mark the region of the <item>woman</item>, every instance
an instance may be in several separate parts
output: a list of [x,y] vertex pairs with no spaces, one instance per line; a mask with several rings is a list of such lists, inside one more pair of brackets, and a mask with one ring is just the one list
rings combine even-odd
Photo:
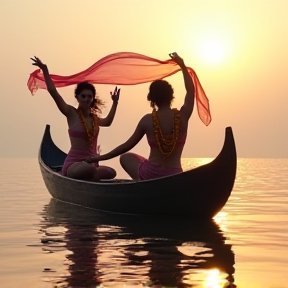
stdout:
[[[152,113],[147,114],[140,120],[134,133],[127,141],[108,153],[94,157],[88,157],[86,160],[87,163],[95,163],[121,155],[120,162],[123,168],[130,176],[133,180],[144,180],[162,177],[182,172],[181,161],[181,156],[187,135],[188,123],[192,113],[194,104],[194,85],[191,77],[184,63],[183,59],[178,56],[176,52],[169,55],[180,67],[183,75],[186,92],[184,103],[180,110],[172,109],[171,106],[173,99],[173,89],[167,81],[161,80],[156,80],[150,85],[148,97],[147,98],[153,109]],[[150,150],[150,154],[148,159],[133,153],[124,153],[132,149],[142,138],[146,134]]]
[[47,88],[48,91],[54,100],[59,110],[66,116],[69,128],[68,132],[71,144],[71,148],[67,156],[63,165],[62,172],[63,175],[73,178],[83,180],[99,181],[101,179],[113,179],[116,175],[116,171],[110,167],[104,166],[97,167],[95,164],[89,164],[83,161],[88,157],[94,156],[98,154],[97,142],[100,126],[110,126],[113,121],[117,107],[120,93],[120,89],[115,88],[114,93],[110,92],[113,103],[111,109],[106,118],[100,118],[97,114],[102,112],[100,108],[103,104],[102,101],[96,97],[96,91],[94,86],[87,82],[82,82],[78,84],[75,90],[75,97],[78,102],[78,109],[72,106],[67,104],[58,92],[50,77],[47,66],[41,62],[39,58],[35,57],[30,59],[34,62],[31,64],[37,66],[42,70]]

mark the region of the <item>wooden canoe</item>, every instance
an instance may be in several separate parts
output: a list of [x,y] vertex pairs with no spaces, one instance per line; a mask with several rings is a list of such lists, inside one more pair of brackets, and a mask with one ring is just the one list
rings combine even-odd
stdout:
[[114,213],[144,215],[153,215],[191,218],[212,218],[221,210],[228,200],[234,185],[237,166],[237,160],[236,149],[232,129],[230,126],[225,129],[225,139],[222,149],[216,158],[212,162],[184,172],[170,176],[151,180],[139,181],[116,179],[112,181],[91,182],[73,179],[63,176],[59,172],[65,160],[66,154],[55,145],[51,137],[50,130],[50,125],[47,124],[39,150],[38,158],[43,179],[48,190],[52,197],[61,201],[94,209]]

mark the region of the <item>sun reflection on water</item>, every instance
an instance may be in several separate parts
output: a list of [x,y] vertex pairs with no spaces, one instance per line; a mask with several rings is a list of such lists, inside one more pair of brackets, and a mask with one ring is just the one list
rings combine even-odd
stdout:
[[205,288],[222,288],[226,286],[223,286],[227,284],[227,282],[223,277],[222,273],[217,269],[211,269],[213,270],[205,271],[205,272],[207,275],[204,280],[202,287]]
[[227,217],[228,213],[226,212],[220,212],[212,219],[216,222],[215,223],[219,225],[220,229],[224,232],[228,231],[227,230],[227,224],[226,226],[227,221]]

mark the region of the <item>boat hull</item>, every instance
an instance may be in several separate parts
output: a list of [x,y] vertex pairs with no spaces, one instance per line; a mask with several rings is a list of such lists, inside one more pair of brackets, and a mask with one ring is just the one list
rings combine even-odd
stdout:
[[49,192],[53,198],[66,202],[90,208],[113,213],[145,215],[155,215],[178,217],[203,218],[211,218],[217,214],[223,207],[229,198],[234,184],[237,166],[237,160],[235,144],[233,134],[231,127],[227,127],[225,131],[225,139],[223,147],[218,156],[211,162],[207,164],[185,172],[170,176],[151,180],[139,181],[123,181],[93,182],[77,180],[62,176],[58,171],[53,171],[53,167],[61,166],[66,156],[52,141],[50,133],[50,126],[47,124],[39,152],[39,163],[44,182]]

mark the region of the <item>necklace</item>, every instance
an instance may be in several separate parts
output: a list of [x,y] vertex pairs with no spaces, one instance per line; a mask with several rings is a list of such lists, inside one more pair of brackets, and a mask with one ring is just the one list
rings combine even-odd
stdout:
[[92,126],[91,130],[88,129],[87,124],[84,118],[82,111],[79,109],[77,109],[77,112],[78,114],[83,127],[86,132],[87,138],[90,143],[92,143],[93,140],[95,135],[95,116],[92,114],[90,114]]
[[180,130],[180,118],[179,111],[175,108],[173,108],[174,116],[174,124],[173,133],[169,135],[163,135],[160,125],[155,108],[152,112],[153,124],[153,128],[156,141],[159,149],[165,158],[166,158],[171,155],[172,152],[174,151],[179,138]]

